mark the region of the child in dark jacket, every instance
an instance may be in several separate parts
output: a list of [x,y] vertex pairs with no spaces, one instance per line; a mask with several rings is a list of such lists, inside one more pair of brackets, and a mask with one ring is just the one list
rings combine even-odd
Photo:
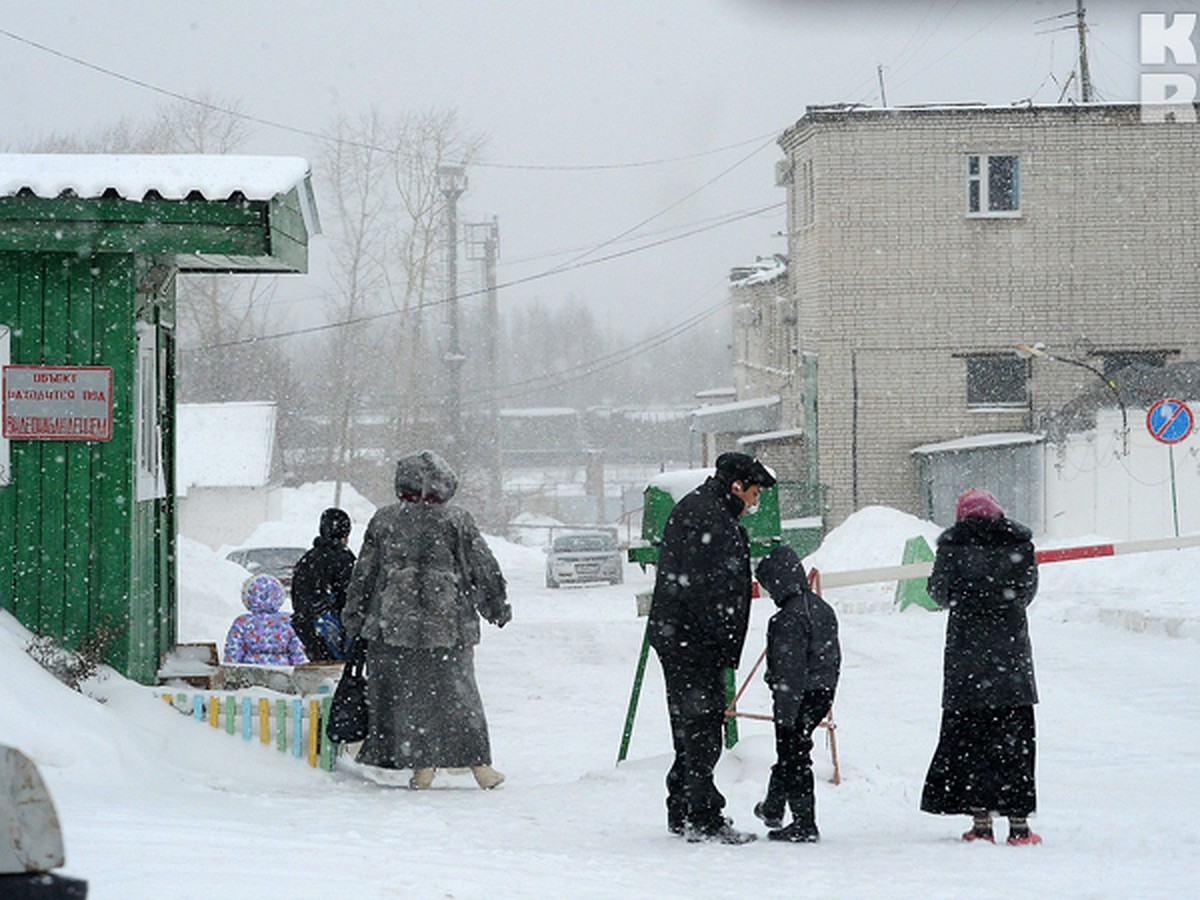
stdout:
[[[820,834],[815,821],[815,795],[811,761],[812,733],[830,711],[840,672],[841,657],[836,614],[830,605],[811,589],[802,563],[792,548],[781,545],[759,563],[756,572],[758,583],[767,590],[779,610],[768,622],[766,680],[772,690],[777,759],[771,771],[766,798],[755,806],[754,813],[770,827],[768,839],[795,842],[817,842]],[[787,827],[781,827],[786,806],[791,808],[793,820]]]
[[347,591],[356,558],[347,545],[351,529],[351,519],[345,511],[335,507],[323,510],[319,522],[319,533],[312,546],[297,563],[293,571],[291,594],[293,610],[292,625],[304,646],[305,652],[310,660],[343,660],[348,649],[341,614],[346,602]]

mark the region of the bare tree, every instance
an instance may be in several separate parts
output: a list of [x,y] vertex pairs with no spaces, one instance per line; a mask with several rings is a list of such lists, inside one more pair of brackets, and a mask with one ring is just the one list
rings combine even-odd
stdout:
[[[430,320],[444,322],[447,309],[442,303],[445,285],[440,253],[448,239],[457,242],[459,235],[447,236],[444,232],[445,198],[441,190],[439,171],[446,165],[468,167],[483,147],[483,136],[465,131],[454,110],[430,110],[406,115],[397,122],[394,134],[396,153],[394,186],[403,214],[397,249],[401,280],[392,279],[391,303],[398,313],[394,383],[396,414],[393,424],[395,446],[414,441],[435,445],[441,442],[445,423],[439,423],[438,408],[448,387],[442,360],[449,348],[444,341],[439,347],[437,328],[430,328]],[[428,311],[437,308],[443,316],[430,318]]]
[[[465,135],[453,111],[411,113],[389,121],[377,112],[335,122],[318,170],[326,212],[326,235],[332,258],[332,283],[326,303],[335,333],[327,377],[323,379],[324,413],[330,420],[330,459],[340,486],[364,441],[390,450],[405,444],[439,445],[436,407],[442,390],[438,322],[427,314],[430,308],[442,309],[439,252],[442,245],[444,200],[438,189],[437,167],[450,162],[460,166],[473,160],[481,139]],[[389,424],[368,436],[367,417],[384,420]]]
[[328,310],[334,325],[327,382],[327,411],[329,415],[328,464],[336,476],[335,503],[340,501],[341,484],[347,480],[355,451],[354,424],[363,387],[373,378],[378,384],[379,367],[357,364],[375,354],[364,353],[368,330],[361,320],[366,314],[379,312],[381,296],[386,292],[388,259],[395,241],[396,220],[389,190],[394,165],[392,153],[386,147],[390,136],[376,111],[352,121],[343,119],[336,123],[321,162],[322,178],[327,181],[329,237],[332,283],[327,295]]

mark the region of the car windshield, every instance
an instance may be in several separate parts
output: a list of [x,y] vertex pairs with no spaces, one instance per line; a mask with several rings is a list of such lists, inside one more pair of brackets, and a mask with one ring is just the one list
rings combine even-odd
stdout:
[[294,566],[305,551],[301,548],[255,548],[243,551],[233,558],[240,558],[242,565],[250,569],[265,569],[273,571],[286,570]]
[[559,537],[554,542],[553,547],[556,552],[603,552],[615,550],[615,542],[611,536],[603,534],[595,534],[593,535],[572,535]]

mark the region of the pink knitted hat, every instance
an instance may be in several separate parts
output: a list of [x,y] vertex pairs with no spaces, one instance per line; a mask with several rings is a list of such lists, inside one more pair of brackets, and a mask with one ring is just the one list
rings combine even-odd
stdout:
[[956,520],[960,521],[969,517],[990,518],[994,519],[1003,517],[1004,512],[995,497],[988,491],[976,488],[968,490],[959,496],[956,506]]

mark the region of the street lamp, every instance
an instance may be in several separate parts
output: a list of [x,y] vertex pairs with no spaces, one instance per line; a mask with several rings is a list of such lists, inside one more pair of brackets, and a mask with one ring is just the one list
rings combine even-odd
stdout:
[[1082,361],[1049,353],[1045,348],[1045,344],[1038,342],[1033,344],[1019,344],[1014,347],[1017,353],[1024,358],[1033,357],[1042,358],[1075,366],[1086,370],[1096,376],[1111,390],[1120,410],[1122,418],[1122,455],[1128,455],[1129,450],[1128,445],[1129,432],[1127,408],[1115,382],[1096,367]]

